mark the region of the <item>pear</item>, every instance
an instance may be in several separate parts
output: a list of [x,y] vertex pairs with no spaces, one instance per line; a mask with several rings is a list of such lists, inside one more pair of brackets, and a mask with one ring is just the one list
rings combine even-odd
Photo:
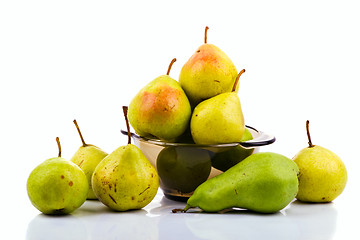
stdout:
[[309,142],[308,141],[309,146],[303,149],[295,155],[293,159],[297,164],[300,170],[299,179],[299,191],[296,197],[298,200],[306,202],[328,202],[332,201],[342,193],[346,185],[347,179],[347,172],[343,162],[336,154],[329,150],[320,146],[312,144],[309,128],[309,121],[307,121],[306,126],[307,134]]
[[159,180],[158,175],[154,167],[143,154],[140,149],[131,143],[131,136],[130,129],[127,118],[127,107],[123,107],[123,109],[127,125],[128,135],[128,144],[118,148],[102,160],[97,166],[93,174],[92,181],[93,190],[98,199],[104,204],[115,211],[126,211],[132,209],[140,209],[142,208],[152,201],[156,194],[159,186]]
[[58,144],[59,152],[58,157],[48,159],[39,165],[31,172],[27,181],[27,191],[30,201],[37,209],[45,214],[54,214],[52,215],[69,214],[81,206],[86,200],[89,188],[86,176],[84,173],[76,164],[61,157],[61,147],[59,138],[55,138]]
[[245,70],[243,68],[238,75],[234,84],[232,92],[223,93],[202,102],[196,106],[193,112],[190,124],[191,134],[195,143],[200,144],[215,144],[224,143],[241,142],[245,129],[244,119],[241,107],[240,101],[235,90],[240,77]]
[[155,137],[167,141],[175,141],[176,138],[183,134],[188,126],[191,115],[191,109],[189,101],[185,93],[178,82],[170,77],[169,75],[172,64],[176,61],[175,57],[170,64],[166,75],[162,75],[152,81],[142,88],[132,100],[129,106],[129,113],[128,115],[130,123],[134,129],[140,136],[152,138]]
[[[232,167],[249,156],[254,152],[254,148],[245,148],[239,145],[240,146],[233,147],[229,150],[228,150],[221,152],[215,153],[211,160],[212,164],[213,167],[219,170],[224,171],[225,171]],[[244,141],[252,140],[253,138],[250,132],[246,127],[241,142],[246,142]]]
[[92,175],[96,167],[108,154],[98,147],[90,144],[86,144],[82,135],[79,127],[76,120],[73,121],[77,129],[79,135],[82,142],[82,146],[80,146],[76,153],[73,156],[70,161],[71,161],[78,165],[84,172],[88,180],[89,186],[89,190],[87,199],[97,199],[92,189],[92,186],[91,181]]
[[207,212],[216,212],[230,208],[236,207],[250,210],[262,213],[274,213],[286,207],[296,196],[298,189],[298,180],[297,175],[299,171],[298,167],[291,159],[279,154],[267,152],[263,152],[253,154],[242,161],[225,172],[206,181],[197,188],[192,196],[188,200],[184,212],[191,208],[198,207]]
[[208,27],[205,27],[205,33],[204,44],[199,47],[186,63],[182,67],[179,77],[179,82],[187,95],[191,103],[194,107],[203,100],[213,97],[221,93],[231,92],[238,72],[235,66],[229,57],[220,49],[214,45],[207,43],[207,33]]

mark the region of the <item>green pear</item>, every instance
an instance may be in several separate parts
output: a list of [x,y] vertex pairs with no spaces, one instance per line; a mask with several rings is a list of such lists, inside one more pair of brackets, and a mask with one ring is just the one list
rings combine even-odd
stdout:
[[241,74],[246,71],[243,69],[238,75],[234,84],[232,92],[223,93],[209,99],[205,100],[196,106],[193,112],[190,124],[191,132],[194,142],[198,144],[215,144],[224,143],[241,142],[245,129],[244,119],[241,107],[240,101],[235,90]]
[[279,154],[267,152],[255,153],[223,173],[208,180],[199,186],[188,200],[184,211],[197,206],[206,212],[217,212],[226,209],[236,207],[263,213],[271,213],[279,211],[288,205],[296,196],[298,189],[298,180],[297,176],[299,171],[297,166],[291,159]]
[[199,47],[196,51],[184,65],[181,70],[179,77],[179,82],[187,95],[192,105],[195,106],[200,102],[204,100],[226,92],[231,92],[238,72],[235,66],[229,57],[224,52],[214,45],[207,43],[207,34],[208,26],[205,29],[205,39],[204,44]]
[[89,186],[89,190],[87,199],[97,199],[92,189],[92,186],[91,181],[92,175],[96,167],[108,154],[98,147],[90,144],[86,144],[82,135],[79,127],[76,120],[73,121],[78,131],[82,144],[77,151],[73,156],[70,161],[71,161],[78,165],[84,172],[88,180]]
[[[249,156],[254,152],[254,148],[245,148],[239,145],[223,152],[216,153],[211,159],[212,165],[215,168],[222,171],[225,171],[232,167],[243,160]],[[246,127],[245,130],[242,140],[240,141],[242,142],[254,139],[253,138],[250,132]]]
[[208,151],[200,148],[192,147],[174,147],[170,146],[162,149],[157,158],[156,168],[160,178],[160,185],[165,192],[167,191],[176,190],[181,193],[189,193],[195,190],[197,186],[206,181],[209,176],[211,169],[211,159]]
[[156,194],[159,186],[159,179],[155,167],[151,164],[138,147],[132,144],[131,143],[131,137],[130,128],[127,119],[127,107],[123,107],[125,118],[127,123],[128,137],[128,144],[118,148],[102,160],[97,166],[93,174],[92,181],[93,190],[98,199],[104,204],[115,211],[126,211],[132,209],[140,209],[144,207],[152,201]]
[[298,166],[300,171],[299,178],[299,191],[296,197],[298,200],[306,202],[328,202],[332,201],[342,193],[347,183],[347,172],[343,162],[336,154],[329,150],[320,146],[312,144],[309,128],[309,120],[306,124],[307,133],[309,142],[308,141],[309,146],[303,149],[295,155],[293,159]]
[[178,137],[183,134],[188,126],[191,115],[191,109],[189,101],[185,93],[178,82],[170,77],[169,74],[172,64],[177,60],[174,58],[169,66],[167,74],[158,77],[142,88],[132,100],[129,106],[129,119],[130,123],[134,129],[140,136],[147,137],[155,137],[167,141],[173,141]]
[[70,213],[81,206],[85,202],[89,188],[86,176],[82,170],[75,164],[61,157],[61,148],[59,138],[56,139],[58,143],[59,151],[58,157],[51,158],[46,160],[35,168],[31,173],[27,181],[27,191],[30,201],[37,209],[45,214],[52,214],[57,215]]

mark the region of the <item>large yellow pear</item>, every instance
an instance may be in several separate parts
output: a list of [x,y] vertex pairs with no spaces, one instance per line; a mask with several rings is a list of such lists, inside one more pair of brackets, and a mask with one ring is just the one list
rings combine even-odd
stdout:
[[236,67],[228,56],[220,49],[215,45],[207,43],[207,31],[208,27],[205,28],[205,43],[199,47],[196,51],[183,66],[179,76],[179,82],[189,99],[193,107],[197,105],[199,102],[225,92],[231,92],[238,73]]
[[292,158],[298,166],[300,173],[298,177],[299,179],[299,190],[296,198],[301,201],[308,202],[330,202],[339,196],[344,190],[347,180],[347,172],[343,162],[336,154],[329,150],[320,146],[314,145],[312,144],[308,128],[309,122],[307,120],[307,130],[309,141],[309,146],[303,149]]

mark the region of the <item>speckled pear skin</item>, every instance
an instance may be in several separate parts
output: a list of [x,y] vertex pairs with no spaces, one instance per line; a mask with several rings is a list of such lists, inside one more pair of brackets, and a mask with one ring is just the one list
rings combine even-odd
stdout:
[[45,214],[51,214],[55,215],[68,214],[81,206],[86,200],[89,188],[86,176],[82,170],[75,164],[61,157],[54,157],[56,158],[51,158],[38,165],[31,173],[27,182],[27,189],[28,195],[32,203],[37,209]]
[[97,165],[92,178],[92,184],[94,192],[100,201],[110,208],[116,211],[125,211],[133,209],[140,209],[149,204],[156,195],[159,185],[159,179],[155,168],[146,158],[139,148],[129,143],[128,145],[120,147],[106,157]]
[[333,152],[323,147],[316,145],[312,145],[314,146],[305,148],[295,155],[293,159],[298,165],[300,170],[299,179],[299,191],[296,197],[298,200],[306,202],[328,202],[332,201],[342,193],[347,183],[347,172],[343,161]]
[[198,207],[207,212],[215,212],[234,207],[242,208],[262,213],[274,213],[286,207],[295,197],[298,191],[298,180],[297,176],[299,172],[297,165],[290,159],[280,154],[265,152],[255,153],[225,172],[217,176],[206,181],[197,188],[192,196],[188,199],[185,211],[193,207]]
[[223,93],[204,101],[197,105],[193,112],[190,124],[192,138],[196,144],[215,144],[224,143],[241,142],[245,129],[244,117],[243,115],[239,98],[235,92],[230,92],[228,93]]
[[191,107],[188,99],[178,82],[167,75],[162,75],[152,81],[139,91],[137,95],[134,97],[129,105],[128,116],[130,124],[139,135],[145,137],[155,137],[167,141],[173,141],[178,137],[183,134],[188,126],[191,115]]
[[91,178],[92,180],[92,175],[96,167],[108,154],[98,147],[94,146],[95,145],[86,144],[85,146],[81,146],[73,156],[70,161],[74,162],[77,165],[83,170],[88,180],[89,186],[89,190],[87,199],[97,199],[97,198],[92,189]]
[[[238,73],[235,66],[231,60],[223,51],[213,44],[202,44],[182,67],[179,77],[179,82],[189,99],[192,105],[195,106],[199,103],[204,100],[225,92],[231,92]],[[237,86],[236,93],[238,90]]]

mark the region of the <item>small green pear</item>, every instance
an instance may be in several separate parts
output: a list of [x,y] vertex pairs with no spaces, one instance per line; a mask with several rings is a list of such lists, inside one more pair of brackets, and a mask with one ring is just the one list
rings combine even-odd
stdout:
[[303,149],[295,155],[293,159],[297,164],[300,170],[299,179],[299,191],[296,197],[298,200],[306,202],[328,202],[332,201],[342,193],[347,183],[347,172],[343,162],[336,154],[329,150],[320,146],[312,145],[309,128],[309,121],[307,121],[306,126],[309,146]]
[[215,144],[224,143],[241,142],[245,129],[244,117],[242,111],[240,101],[235,90],[240,77],[245,70],[243,69],[238,75],[233,87],[233,91],[220,94],[204,101],[197,105],[193,112],[190,124],[191,133],[195,143],[200,144]]
[[92,189],[92,186],[91,181],[92,175],[96,167],[108,154],[98,147],[90,144],[86,144],[76,120],[73,121],[78,131],[78,133],[82,142],[82,146],[80,146],[76,153],[73,156],[70,161],[71,161],[78,165],[84,172],[87,177],[89,185],[89,191],[87,199],[97,199]]
[[179,77],[179,82],[187,95],[191,103],[194,107],[199,103],[204,100],[226,92],[231,92],[238,72],[235,66],[229,57],[224,52],[214,45],[207,43],[207,34],[208,26],[205,29],[205,37],[204,44],[199,47],[196,51],[184,65],[181,70]]
[[75,164],[61,157],[61,147],[59,138],[56,138],[59,149],[58,157],[48,159],[36,167],[31,173],[27,181],[27,190],[30,201],[37,209],[45,214],[54,214],[52,215],[69,214],[78,208],[85,202],[89,188],[86,176],[82,170]]
[[127,125],[128,135],[128,144],[118,148],[102,160],[97,166],[93,174],[92,181],[93,190],[98,199],[104,204],[115,211],[125,211],[133,209],[140,209],[144,207],[152,201],[156,194],[159,186],[159,179],[155,167],[151,164],[138,147],[132,144],[131,143],[131,136],[129,124],[127,118],[127,107],[123,107],[125,117]]
[[188,199],[187,204],[184,210],[186,212],[189,208],[198,207],[207,212],[217,212],[226,209],[236,207],[250,210],[262,213],[271,213],[279,211],[288,205],[296,196],[298,189],[298,180],[297,175],[299,171],[298,167],[291,159],[279,154],[267,152],[263,152],[253,154],[242,161],[225,172],[206,181],[197,188],[192,196]]
[[166,75],[160,76],[152,81],[140,90],[132,100],[129,106],[129,120],[136,133],[144,137],[155,137],[167,141],[175,141],[177,137],[183,134],[188,126],[191,115],[191,109],[189,101],[185,93],[178,82],[170,77],[169,74],[172,64],[176,61],[175,57],[170,64]]
[[[232,167],[243,160],[249,156],[254,152],[254,148],[245,148],[239,145],[239,146],[234,147],[229,150],[222,152],[217,153],[211,158],[212,166],[215,168],[222,171],[225,171]],[[253,138],[250,132],[246,127],[245,130],[242,140],[240,141],[242,142],[254,139]]]

